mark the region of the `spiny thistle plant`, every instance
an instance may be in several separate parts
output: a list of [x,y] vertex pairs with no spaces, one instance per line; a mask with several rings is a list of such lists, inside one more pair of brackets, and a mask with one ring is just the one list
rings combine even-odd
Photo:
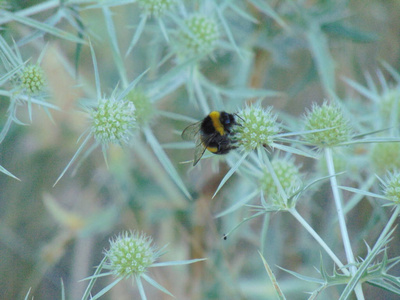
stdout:
[[[160,249],[153,245],[152,238],[143,233],[136,231],[129,232],[123,232],[110,241],[109,249],[105,251],[105,257],[99,266],[98,266],[94,275],[88,278],[90,281],[84,295],[83,294],[82,300],[88,299],[95,282],[98,278],[109,275],[113,275],[114,281],[100,291],[95,295],[90,297],[90,299],[98,299],[112,288],[119,282],[125,279],[131,279],[137,286],[142,300],[147,299],[142,282],[144,280],[157,289],[173,297],[171,293],[159,284],[147,274],[149,268],[190,264],[202,261],[205,259],[198,259],[179,261],[162,262],[155,263],[163,253],[164,247]],[[101,273],[102,269],[110,271],[106,273]]]
[[180,30],[177,35],[177,48],[176,52],[179,55],[190,57],[203,56],[210,54],[214,50],[216,42],[219,37],[219,32],[218,27],[216,21],[208,16],[197,14],[190,16],[184,20],[183,26]]
[[151,100],[147,93],[139,88],[136,88],[128,93],[127,100],[135,106],[135,110],[136,122],[140,126],[148,124],[152,120],[155,115],[155,110],[154,105]]
[[372,74],[366,73],[366,78],[368,85],[367,87],[364,86],[351,79],[346,79],[346,83],[370,101],[374,105],[372,114],[369,120],[373,119],[372,124],[378,129],[382,129],[389,125],[394,127],[399,123],[400,117],[400,107],[399,103],[400,99],[400,74],[391,66],[385,62],[382,62],[384,69],[392,75],[393,82],[388,82],[381,70],[377,70],[376,75],[379,79],[380,86],[378,86],[372,78]]
[[384,172],[388,171],[394,171],[400,169],[400,155],[399,157],[400,149],[400,143],[391,143],[380,143],[374,144],[371,150],[371,160],[374,167],[378,174],[386,173]]
[[[13,123],[21,125],[26,125],[25,121],[21,121],[17,115],[19,106],[27,105],[29,118],[32,123],[32,103],[42,107],[51,120],[49,108],[58,110],[58,107],[46,101],[48,97],[46,90],[46,81],[45,74],[40,65],[47,48],[45,47],[39,57],[36,64],[30,64],[22,60],[22,56],[16,43],[13,48],[8,45],[4,38],[0,35],[0,59],[5,69],[5,73],[0,80],[0,95],[9,99],[10,103],[7,110],[7,119],[0,133],[0,144],[4,140]],[[0,165],[0,172],[17,179],[18,178],[1,166]]]
[[[297,191],[301,188],[301,180],[300,173],[298,168],[293,162],[289,160],[279,159],[274,159],[271,163],[277,177],[277,178],[286,194],[290,197]],[[264,168],[262,176],[259,180],[259,184],[260,188],[272,203],[277,206],[286,205],[285,201],[283,200],[281,195],[279,195],[277,187],[273,178],[271,174],[267,168]],[[294,206],[294,200],[289,206]]]
[[169,30],[165,24],[164,25],[163,17],[174,9],[177,4],[177,0],[136,0],[142,12],[140,21],[136,29],[126,53],[128,56],[139,40],[142,35],[144,31],[149,18],[153,17],[156,19],[162,35],[167,43],[170,40],[169,35]]
[[[136,0],[0,1],[0,152],[0,172],[13,176],[7,169],[23,173],[22,182],[6,179],[1,181],[0,284],[14,287],[0,290],[0,299],[54,298],[61,291],[60,299],[94,299],[126,293],[132,299],[160,298],[161,292],[182,299],[266,299],[274,289],[278,299],[398,299],[400,294],[399,255],[400,244],[395,235],[400,209],[400,108],[399,37],[398,1],[220,1]],[[212,148],[195,167],[182,163],[196,149],[203,151],[209,140],[196,139],[196,143],[184,143],[179,136],[188,123],[197,124],[213,111],[225,111],[234,116],[237,124],[221,140],[232,146],[226,155],[214,155]],[[171,261],[162,262],[164,249],[156,247],[151,237],[138,231],[123,232],[111,239],[105,248],[102,262],[96,247],[108,232],[134,226],[171,242]],[[94,156],[84,171],[74,173],[77,181],[62,177],[74,164],[75,170],[98,147],[102,150],[104,161]],[[209,264],[201,263],[186,269],[158,272],[158,267],[189,264],[200,261],[199,257],[207,257]],[[75,279],[87,277],[95,263],[96,269],[83,293]],[[60,157],[70,146],[71,137],[79,142],[71,159]],[[49,126],[35,115],[38,108],[48,114],[54,124]],[[50,215],[60,224],[49,244]],[[61,271],[66,280],[59,285],[46,283],[47,278],[56,278]],[[63,170],[56,182],[63,180],[55,189],[51,189],[55,169]],[[89,214],[73,214],[63,206],[81,209]],[[58,194],[51,200],[37,201],[44,194]],[[58,109],[53,102],[64,109],[51,117],[49,111]],[[222,133],[219,122],[214,119],[213,128]],[[75,116],[83,112],[86,123]],[[264,267],[272,283],[265,281]],[[23,258],[15,265],[15,255]],[[373,70],[378,62],[382,70]],[[179,256],[189,260],[174,261]]]
[[[229,27],[223,25],[227,22],[225,15],[221,12],[230,6],[233,9],[239,9],[234,4],[230,3],[225,5],[205,1],[195,5],[196,9],[188,13],[181,11],[183,15],[171,14],[168,15],[178,27],[170,30],[166,29],[165,32],[172,32],[173,37],[168,43],[171,50],[164,58],[163,62],[172,57],[174,66],[159,82],[155,82],[153,88],[160,89],[171,89],[171,86],[179,85],[185,85],[188,95],[189,101],[194,104],[199,106],[203,114],[208,114],[218,102],[225,98],[229,99],[233,97],[242,99],[237,103],[244,103],[245,99],[256,97],[271,97],[280,95],[280,93],[275,91],[264,89],[255,89],[244,86],[237,87],[237,92],[232,88],[225,88],[208,79],[206,75],[202,73],[202,65],[206,62],[215,61],[214,55],[229,52],[233,52],[242,56],[242,51],[236,43],[235,38]],[[240,18],[245,17],[239,13],[235,17]]]
[[118,144],[128,143],[130,138],[131,137],[136,126],[135,111],[135,107],[133,103],[129,102],[124,99],[118,100],[112,96],[107,99],[100,99],[97,107],[90,110],[89,115],[91,119],[91,132],[96,140],[106,148],[109,143]]
[[[234,127],[233,131],[234,135],[233,139],[238,148],[242,153],[241,158],[235,162],[231,163],[232,167],[222,180],[215,193],[214,197],[226,182],[239,168],[243,162],[249,155],[252,156],[252,152],[256,150],[257,154],[256,159],[260,165],[264,165],[271,174],[274,179],[275,184],[280,185],[270,160],[266,154],[266,151],[275,150],[279,150],[290,153],[295,153],[299,155],[310,157],[314,157],[314,155],[306,151],[290,146],[283,145],[286,142],[297,143],[296,139],[290,139],[290,137],[300,136],[303,132],[299,132],[280,133],[280,125],[277,121],[277,115],[272,112],[272,107],[264,108],[257,104],[253,105],[247,106],[244,109],[239,111],[236,115],[237,126]],[[280,187],[281,196],[287,200],[287,195],[284,195],[283,188]]]
[[72,164],[77,158],[89,141],[92,136],[95,140],[95,147],[91,147],[84,156],[88,156],[97,146],[101,146],[106,163],[107,163],[106,152],[110,144],[115,144],[120,145],[128,143],[136,130],[135,106],[120,96],[123,94],[117,95],[115,89],[114,92],[109,98],[99,98],[97,107],[88,109],[88,115],[91,120],[91,125],[89,129],[89,132],[75,154],[57,179],[54,185],[60,180]]
[[136,232],[125,232],[110,241],[110,248],[106,251],[105,256],[109,259],[105,267],[111,270],[115,277],[123,278],[130,277],[141,276],[147,269],[151,265],[155,262],[160,254],[156,250],[152,244],[152,239],[142,233]]
[[167,12],[175,5],[176,5],[176,0],[139,0],[137,1],[142,10],[147,14],[151,15],[155,17],[159,17],[164,15]]
[[60,180],[72,164],[77,158],[91,138],[93,136],[96,142],[95,147],[91,147],[84,156],[88,156],[97,146],[101,145],[104,157],[106,162],[106,152],[110,143],[121,145],[125,143],[128,143],[136,128],[135,107],[133,103],[126,100],[126,96],[135,86],[140,77],[133,81],[129,87],[118,94],[115,88],[113,92],[107,99],[101,95],[101,90],[99,76],[97,72],[97,62],[93,48],[91,47],[92,53],[92,57],[95,73],[97,93],[97,106],[88,109],[88,115],[91,120],[91,125],[88,130],[89,132],[75,154],[57,179],[54,185]]
[[[360,282],[352,282],[356,275],[361,273],[363,268],[367,268],[367,274],[375,268],[371,265],[360,264],[355,258],[353,253],[347,228],[344,218],[342,203],[338,190],[338,186],[335,171],[334,157],[331,148],[339,146],[349,142],[349,144],[368,141],[368,139],[355,139],[351,142],[352,131],[347,120],[346,120],[338,107],[325,103],[320,107],[314,105],[312,112],[308,111],[305,121],[306,134],[300,133],[301,135],[305,136],[310,143],[316,145],[325,149],[326,162],[329,175],[325,179],[330,179],[331,186],[337,210],[343,242],[347,259],[351,266],[347,268],[333,252],[330,248],[308,224],[296,210],[295,204],[307,190],[312,185],[325,178],[318,179],[302,187],[298,185],[287,193],[288,177],[294,174],[297,168],[293,165],[288,169],[287,161],[280,162],[279,160],[270,162],[268,158],[261,159],[267,166],[262,173],[260,183],[262,188],[272,200],[273,205],[267,205],[261,193],[261,205],[249,205],[258,212],[245,220],[247,221],[267,212],[283,210],[289,212],[309,232],[332,259],[342,271],[338,273],[335,271],[334,275],[327,275],[326,271],[320,270],[325,280],[324,287],[332,286],[334,282],[342,278],[343,282],[352,283],[352,289],[346,290],[344,294],[348,295],[354,289],[358,299],[363,299],[363,293]],[[375,248],[377,252],[381,251],[385,246],[390,236],[391,232],[387,231],[381,235],[381,239],[376,243]],[[236,204],[216,216],[220,217],[237,209],[239,205]],[[248,198],[244,198],[240,204],[243,205],[251,199],[252,195],[251,193]],[[291,178],[289,181],[289,187],[292,182],[297,180]],[[292,200],[289,194],[295,194]],[[300,278],[301,275],[290,272]],[[283,163],[287,168],[280,168]],[[237,135],[239,141],[243,136]],[[225,238],[233,232],[224,235]],[[247,172],[252,172],[250,167]],[[271,183],[274,188],[272,192]]]
[[[135,90],[136,85],[144,75],[146,71],[139,76],[128,85],[123,91],[118,91],[117,86],[108,98],[102,97],[96,57],[92,45],[90,45],[93,64],[95,72],[97,99],[93,101],[98,103],[94,108],[88,108],[88,114],[91,119],[91,125],[85,138],[74,155],[55,182],[54,185],[61,179],[72,164],[78,157],[93,136],[95,140],[95,144],[86,151],[84,157],[87,157],[97,146],[101,145],[104,158],[107,165],[107,149],[110,143],[119,145],[128,144],[134,146],[129,140],[139,128],[137,122],[140,121],[140,128],[146,137],[149,144],[165,169],[184,194],[189,198],[191,197],[180,177],[171,163],[148,125],[153,113],[153,105],[147,95],[139,89]],[[139,109],[137,111],[135,105],[136,103]]]
[[272,113],[272,106],[265,109],[255,106],[249,106],[237,113],[238,117],[239,126],[236,127],[236,137],[239,146],[243,147],[244,151],[251,151],[260,147],[273,146],[274,136],[279,133],[279,127],[277,121],[276,123],[277,116]]
[[351,136],[351,129],[348,122],[341,111],[336,105],[325,102],[320,106],[314,104],[311,111],[307,112],[304,123],[305,130],[310,130],[327,129],[323,131],[310,133],[305,136],[305,139],[311,143],[320,147],[331,147],[350,140]]
[[31,121],[32,119],[32,104],[36,104],[43,107],[48,114],[49,114],[48,108],[58,109],[56,106],[46,102],[46,100],[49,96],[46,92],[46,76],[43,69],[40,65],[46,52],[46,46],[42,51],[35,64],[22,61],[22,56],[17,45],[15,43],[13,48],[8,45],[4,38],[0,36],[0,58],[7,73],[1,78],[0,85],[5,85],[5,90],[2,90],[2,95],[10,98],[9,117],[8,125],[3,128],[1,135],[0,142],[2,141],[7,132],[12,121],[22,124],[17,117],[17,107],[24,104],[28,104],[28,110]]
[[384,118],[390,118],[390,116],[394,113],[398,114],[397,115],[399,119],[400,117],[400,108],[399,104],[400,100],[400,84],[399,86],[386,90],[381,96],[379,100],[379,104],[380,110],[381,113]]
[[400,206],[400,173],[396,172],[396,173],[389,174],[387,179],[384,184],[384,191],[385,197],[389,200],[393,202],[393,206],[394,205]]
[[21,71],[19,75],[19,80],[24,91],[29,95],[34,95],[44,90],[45,85],[45,81],[46,81],[44,72],[42,68],[38,65],[26,65]]

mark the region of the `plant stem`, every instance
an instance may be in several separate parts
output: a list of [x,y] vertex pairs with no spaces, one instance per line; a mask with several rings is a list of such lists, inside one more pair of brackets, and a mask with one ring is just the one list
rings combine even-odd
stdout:
[[388,222],[385,226],[385,227],[381,233],[378,239],[375,244],[376,245],[383,239],[384,239],[391,228],[393,224],[397,218],[400,212],[400,205],[397,205],[395,210]]
[[297,211],[294,207],[288,210],[300,223],[312,236],[321,246],[327,253],[337,265],[342,270],[345,275],[350,275],[350,273],[346,268],[345,269],[343,264],[340,260],[333,252],[325,242],[318,234],[307,222]]
[[[343,268],[343,264],[319,235],[296,210],[295,208],[291,208],[287,210],[300,222],[300,223],[314,238],[321,246],[338,266],[343,269],[343,274],[350,275],[347,269]],[[268,157],[264,157],[264,162],[273,179],[276,186],[281,196],[285,201],[287,205],[287,196],[280,182],[279,178],[278,178]]]
[[[330,177],[331,186],[335,202],[340,228],[346,254],[347,262],[354,265],[354,257],[350,242],[344,215],[341,198],[339,192],[336,176],[334,176],[335,172],[333,161],[332,152],[331,148],[325,148],[325,154]],[[355,266],[352,266],[351,269],[355,270]]]
[[[350,264],[350,271],[353,276],[357,270],[355,264],[354,255],[351,246],[344,215],[341,197],[340,195],[336,178],[333,160],[332,149],[328,147],[325,150],[325,156],[328,169],[329,172],[332,191],[336,207],[340,228],[341,233],[347,260],[348,264]],[[364,298],[360,282],[358,283],[354,291],[355,291],[358,300],[363,300]]]
[[[287,205],[287,201],[288,197],[280,182],[272,165],[267,155],[263,155],[263,160],[270,174],[271,175],[275,185],[276,185],[277,189],[279,192],[279,193],[283,200],[284,198],[285,205]],[[262,158],[260,157],[261,153],[260,152],[259,157],[261,160]],[[260,151],[262,150],[257,150]]]
[[[24,17],[36,14],[59,6],[60,4],[59,0],[50,0],[52,1],[43,2],[37,5],[15,12],[16,15],[20,16],[24,16]],[[10,22],[12,19],[7,17],[3,17],[0,21],[0,25]]]

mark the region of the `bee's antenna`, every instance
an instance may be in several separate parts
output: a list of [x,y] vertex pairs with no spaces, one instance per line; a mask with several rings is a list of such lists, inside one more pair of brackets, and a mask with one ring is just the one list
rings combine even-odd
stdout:
[[241,119],[243,122],[244,120],[240,115],[239,117],[238,113],[234,113],[234,115]]

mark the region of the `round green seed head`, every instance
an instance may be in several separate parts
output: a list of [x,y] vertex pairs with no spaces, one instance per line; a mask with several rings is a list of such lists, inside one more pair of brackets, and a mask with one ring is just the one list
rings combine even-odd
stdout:
[[176,0],[138,0],[139,5],[144,11],[145,12],[156,17],[160,17],[166,13],[168,11],[176,4]]
[[35,94],[40,92],[43,91],[46,83],[45,75],[43,69],[38,65],[27,65],[22,71],[20,74],[20,78],[21,86],[23,87],[27,94]]
[[396,204],[400,204],[400,173],[392,173],[394,174],[389,174],[389,175],[386,181],[384,193],[388,200],[392,201]]
[[327,130],[307,134],[303,137],[309,142],[320,147],[332,147],[351,139],[351,129],[348,122],[343,115],[340,108],[333,104],[329,104],[325,102],[322,106],[313,105],[312,110],[307,112],[305,118],[305,130],[308,131],[310,130],[327,129]]
[[133,89],[127,96],[127,101],[131,102],[134,104],[135,108],[135,115],[138,125],[143,125],[149,123],[152,119],[154,115],[154,111],[155,112],[153,103],[151,103],[150,99],[145,92],[139,89]]
[[392,171],[400,169],[400,143],[377,143],[373,145],[371,153],[371,158],[374,168],[381,174],[387,171]]
[[397,118],[400,119],[400,87],[396,87],[398,88],[390,89],[387,91],[380,97],[379,106],[382,117],[388,119],[390,118],[395,108],[397,111]]
[[209,54],[214,50],[216,42],[219,38],[219,33],[217,23],[213,19],[203,15],[196,14],[187,18],[184,22],[184,27],[179,32],[177,38],[177,51],[180,55],[192,57],[200,55],[205,55]]
[[109,99],[104,99],[100,100],[97,108],[90,110],[89,114],[92,120],[92,125],[91,130],[96,140],[104,144],[112,143],[116,144],[124,142],[126,143],[132,135],[136,126],[135,113],[135,107],[133,103],[122,100],[117,101],[115,98],[111,98]]
[[[277,177],[286,193],[290,196],[299,186],[301,183],[301,178],[299,170],[297,166],[290,160],[278,159],[274,159],[271,163]],[[278,191],[274,181],[269,171],[266,168],[263,170],[263,174],[259,181],[260,189],[264,191],[266,195],[275,195]]]
[[236,120],[239,124],[234,130],[235,135],[238,145],[242,147],[246,151],[252,151],[258,147],[271,146],[275,135],[279,132],[279,127],[276,121],[277,117],[272,112],[272,106],[265,109],[258,106],[248,106],[238,113]]
[[154,246],[152,246],[152,239],[144,234],[136,232],[126,232],[116,237],[115,239],[110,241],[110,248],[106,251],[109,267],[115,276],[124,278],[136,275],[140,275],[145,272],[148,267],[155,262],[158,257],[158,255]]

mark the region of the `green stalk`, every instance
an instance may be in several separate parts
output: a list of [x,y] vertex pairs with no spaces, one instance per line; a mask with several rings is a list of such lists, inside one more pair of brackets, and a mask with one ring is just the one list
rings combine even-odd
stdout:
[[[336,176],[333,160],[332,149],[328,147],[325,149],[325,153],[326,161],[330,177],[331,186],[337,212],[340,228],[341,233],[345,251],[348,264],[350,264],[350,271],[353,276],[356,273],[357,269],[355,265],[355,261],[353,252],[351,246],[346,224],[344,214],[341,197],[339,191]],[[355,291],[358,300],[364,300],[364,297],[360,283],[358,283],[354,291]]]
[[[270,173],[275,184],[279,192],[280,196],[284,199],[285,205],[287,205],[287,201],[288,197],[281,184],[268,157],[265,155],[263,156],[264,160],[263,160],[267,168]],[[262,153],[259,153],[259,157],[261,160],[260,154]],[[259,149],[258,152],[260,151]]]
[[[51,0],[49,1],[40,3],[40,4],[33,6],[27,8],[19,11],[15,12],[15,15],[20,16],[26,17],[32,15],[57,7],[61,4],[59,0]],[[0,19],[0,25],[7,23],[13,20],[12,19],[8,17],[4,17]]]
[[343,264],[340,260],[333,252],[325,242],[318,234],[307,222],[297,211],[294,207],[288,210],[296,220],[300,221],[299,222],[312,236],[320,245],[332,259],[336,264],[343,272],[346,275],[350,275],[350,273],[346,268],[345,269]]
[[341,297],[338,299],[347,299],[350,292],[355,283],[361,279],[362,275],[367,269],[379,251],[383,248],[390,238],[390,236],[393,232],[389,232],[393,224],[397,218],[400,212],[400,206],[397,206],[395,210],[390,219],[381,233],[373,248],[369,252],[367,256],[363,261],[359,267],[358,271],[348,283],[346,287],[343,291]]
[[[350,275],[347,269],[343,268],[343,264],[319,235],[296,210],[295,208],[291,208],[287,210],[292,214],[292,215],[311,235],[321,246],[338,266],[342,269],[344,274]],[[281,183],[275,172],[271,163],[268,157],[264,156],[264,162],[273,179],[276,186],[281,196],[284,200],[287,205],[287,195],[283,188]],[[259,152],[259,157],[261,154]]]
[[394,212],[388,222],[385,226],[385,227],[381,233],[378,239],[375,244],[376,245],[380,243],[386,236],[390,230],[394,222],[395,222],[397,218],[400,213],[400,205],[397,205],[397,206]]

